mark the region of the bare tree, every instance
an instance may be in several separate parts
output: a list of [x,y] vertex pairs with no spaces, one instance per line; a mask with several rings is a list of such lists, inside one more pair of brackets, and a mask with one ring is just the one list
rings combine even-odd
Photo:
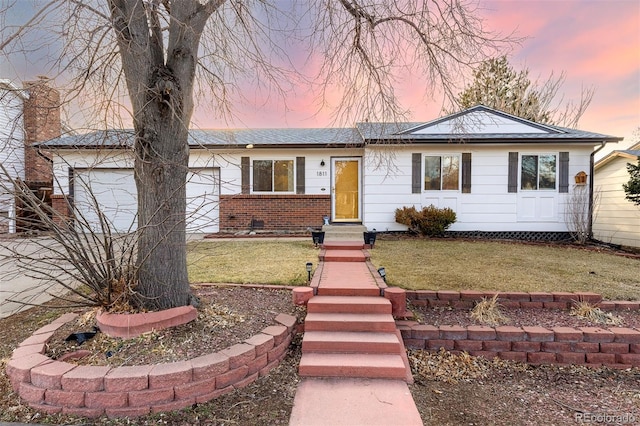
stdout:
[[[286,100],[292,79],[306,79],[296,71],[297,62],[286,53],[291,43],[308,46],[308,62],[321,62],[318,74],[308,81],[317,87],[321,106],[337,98],[335,120],[344,122],[360,119],[396,121],[406,114],[394,92],[394,84],[406,71],[426,76],[426,91],[437,90],[452,98],[461,73],[512,44],[512,39],[487,31],[477,13],[478,5],[474,0],[398,1],[330,0],[309,2],[283,2],[280,10],[270,2],[230,0],[112,0],[106,1],[52,0],[43,5],[25,25],[3,30],[0,47],[5,54],[24,50],[21,40],[28,31],[47,31],[48,48],[56,47],[50,70],[58,72],[61,80],[68,81],[67,98],[93,110],[94,123],[107,127],[119,124],[122,113],[129,113],[135,130],[135,179],[138,193],[137,290],[140,304],[153,310],[188,304],[191,300],[186,264],[185,191],[189,152],[187,134],[198,93],[204,93],[220,115],[231,118],[238,101],[243,101],[243,83],[250,79],[258,90],[273,91]],[[44,27],[48,15],[63,24]]]
[[572,190],[567,200],[565,215],[568,227],[573,238],[578,244],[585,244],[592,238],[591,231],[591,223],[595,221],[598,211],[601,195],[599,190],[593,190],[591,206],[593,217],[590,217],[590,199],[589,188],[585,185],[575,185]]

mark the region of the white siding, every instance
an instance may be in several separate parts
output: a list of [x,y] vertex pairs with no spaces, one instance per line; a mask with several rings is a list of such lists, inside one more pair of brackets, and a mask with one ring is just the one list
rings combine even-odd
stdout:
[[[432,204],[438,207],[451,207],[457,213],[457,222],[450,227],[451,231],[531,231],[566,232],[570,230],[565,217],[566,203],[574,189],[573,181],[574,175],[581,171],[589,172],[591,146],[573,146],[549,145],[533,147],[529,145],[481,145],[450,144],[435,146],[405,146],[394,151],[395,159],[394,169],[372,167],[372,158],[378,158],[387,148],[369,146],[366,152],[364,188],[365,226],[379,230],[403,230],[407,228],[395,222],[394,217],[395,209],[405,206],[414,206],[419,209]],[[508,167],[508,155],[510,151],[526,154],[537,154],[569,152],[569,194],[560,194],[556,186],[556,191],[522,191],[507,193]],[[411,194],[411,153],[433,154],[472,152],[471,193],[463,193],[459,191],[423,191],[419,194]],[[558,161],[556,173],[560,170]]]
[[[128,150],[95,149],[59,150],[54,157],[54,194],[69,194],[70,190],[69,180],[70,170],[74,170],[75,182],[74,192],[76,205],[87,217],[88,222],[97,230],[97,217],[93,202],[85,187],[90,185],[102,209],[111,219],[116,231],[126,231],[131,227],[135,230],[135,212],[137,208],[137,197],[132,170],[134,164],[132,152]],[[219,223],[218,205],[220,191],[220,172],[214,165],[217,158],[211,152],[203,150],[193,150],[190,156],[189,166],[193,173],[188,176],[187,189],[188,232],[217,232]],[[232,171],[233,167],[226,167]]]
[[625,193],[621,185],[629,181],[629,175],[626,167],[627,163],[637,164],[637,161],[622,157],[617,157],[597,169],[595,176],[595,191],[600,194],[600,201],[596,209],[593,227],[594,238],[605,242],[640,248],[640,207],[625,199]]
[[15,232],[15,223],[13,219],[15,215],[14,199],[11,181],[17,178],[24,179],[24,142],[23,107],[23,99],[14,92],[0,89],[0,162],[5,170],[0,170],[0,232],[8,231]]

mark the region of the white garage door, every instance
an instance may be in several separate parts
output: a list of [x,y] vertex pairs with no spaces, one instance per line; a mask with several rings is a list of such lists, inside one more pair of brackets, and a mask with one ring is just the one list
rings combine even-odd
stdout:
[[[128,232],[136,229],[137,223],[136,213],[137,209],[137,195],[132,169],[87,169],[74,171],[74,202],[77,208],[93,230],[97,232],[101,232],[100,224],[96,206],[102,211],[116,232]],[[193,233],[213,233],[219,231],[219,170],[211,168],[191,169],[187,177],[186,191],[187,195],[187,231]]]

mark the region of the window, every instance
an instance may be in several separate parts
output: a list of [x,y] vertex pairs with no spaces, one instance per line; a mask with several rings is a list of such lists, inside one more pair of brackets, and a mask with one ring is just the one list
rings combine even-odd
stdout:
[[294,160],[253,160],[253,192],[294,192]]
[[549,154],[547,155],[522,155],[521,166],[521,190],[556,190],[556,154]]
[[459,190],[459,185],[460,156],[455,155],[443,155],[441,156],[425,156],[424,190]]

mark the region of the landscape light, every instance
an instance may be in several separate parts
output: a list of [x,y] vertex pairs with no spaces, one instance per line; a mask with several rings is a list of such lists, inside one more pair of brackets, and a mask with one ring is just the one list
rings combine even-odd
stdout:
[[311,276],[312,266],[313,266],[312,262],[307,262],[306,265],[306,270],[308,274],[308,281],[311,281]]
[[384,281],[386,284],[386,271],[384,267],[380,267],[377,271]]

